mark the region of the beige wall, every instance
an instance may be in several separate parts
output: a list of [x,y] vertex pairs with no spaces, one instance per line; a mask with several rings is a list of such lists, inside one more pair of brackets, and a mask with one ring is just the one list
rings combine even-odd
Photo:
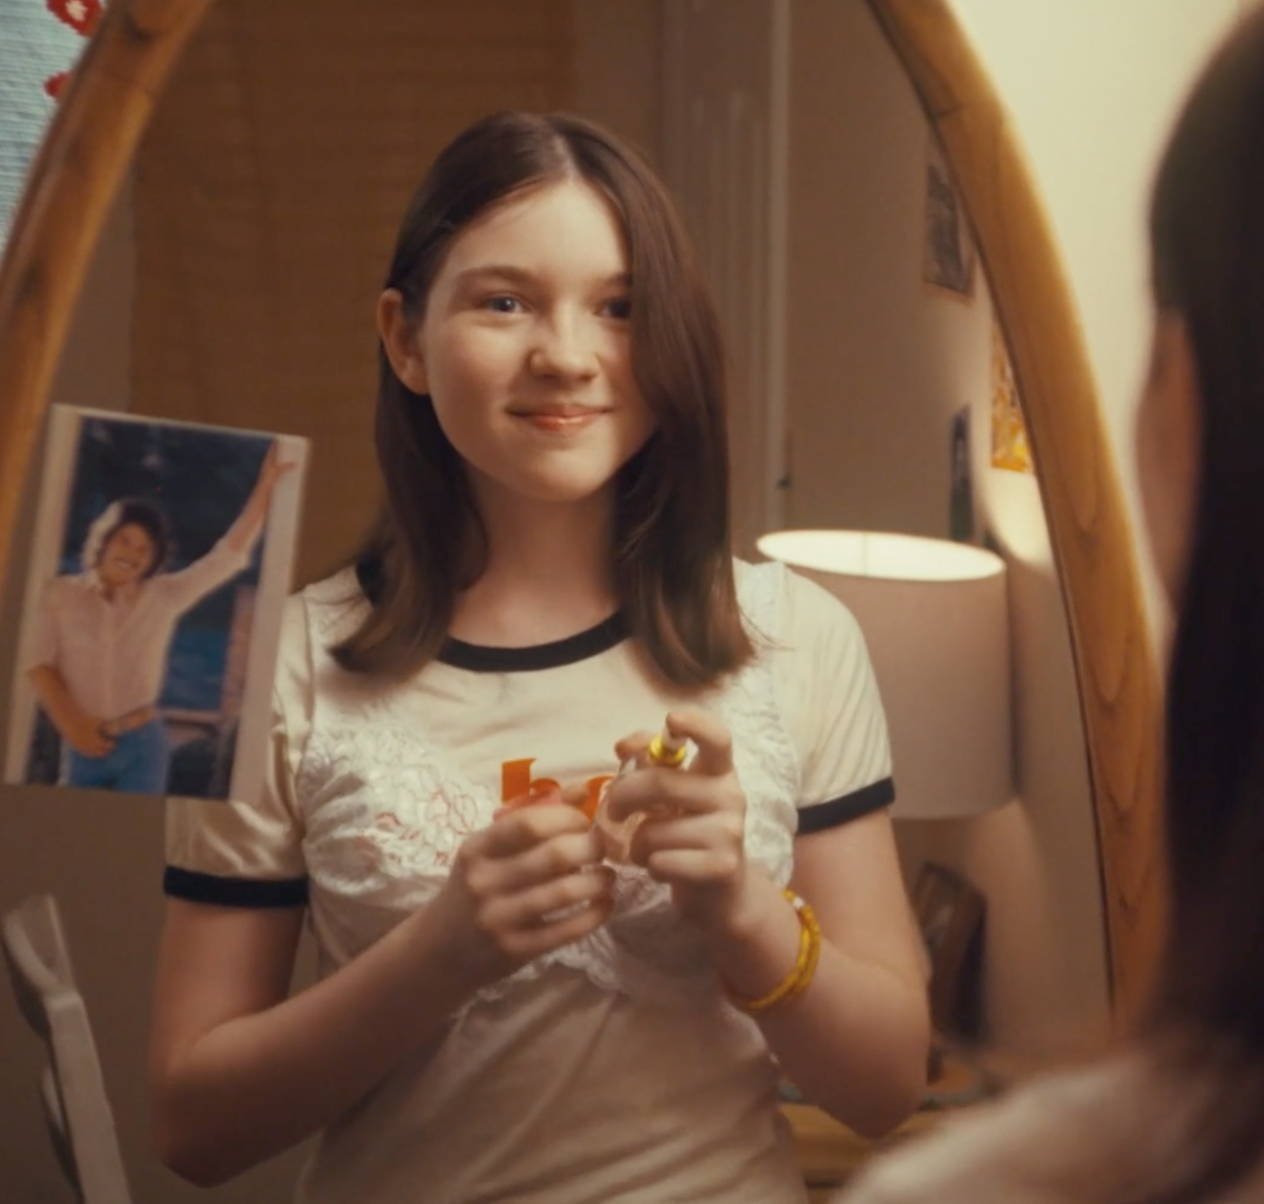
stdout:
[[1066,622],[1035,477],[990,467],[991,301],[980,272],[968,301],[922,282],[922,260],[928,127],[915,95],[864,4],[798,0],[792,7],[791,166],[787,355],[792,487],[787,501],[790,524],[904,531],[939,537],[949,535],[950,426],[953,413],[970,410],[977,527],[1008,561],[1013,647],[1017,800],[1000,811],[971,821],[901,822],[897,830],[910,872],[927,856],[961,869],[988,897],[985,999],[991,1039],[1027,1055],[1103,1031],[1107,1014],[1106,966],[1091,798]]
[[659,41],[661,35],[660,0],[571,0],[574,28],[574,108],[580,114],[607,125],[657,164],[661,162],[660,64]]

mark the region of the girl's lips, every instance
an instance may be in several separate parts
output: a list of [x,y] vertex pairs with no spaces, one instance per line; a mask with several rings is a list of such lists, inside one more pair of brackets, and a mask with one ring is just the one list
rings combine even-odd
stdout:
[[525,421],[540,430],[562,433],[575,431],[589,426],[608,411],[594,409],[575,413],[537,412],[516,412],[514,416]]

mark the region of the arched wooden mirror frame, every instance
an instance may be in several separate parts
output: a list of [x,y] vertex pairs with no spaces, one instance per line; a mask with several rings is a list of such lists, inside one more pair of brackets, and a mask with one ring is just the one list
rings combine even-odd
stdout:
[[[867,0],[905,67],[943,144],[970,215],[1020,387],[1069,617],[1097,817],[1111,983],[1116,1016],[1129,1017],[1140,1000],[1158,948],[1162,895],[1157,678],[1148,640],[1134,549],[1087,356],[1047,221],[992,86],[945,0]],[[33,168],[0,273],[0,567],[7,568],[20,501],[54,370],[102,223],[167,76],[212,0],[114,0],[66,92]]]

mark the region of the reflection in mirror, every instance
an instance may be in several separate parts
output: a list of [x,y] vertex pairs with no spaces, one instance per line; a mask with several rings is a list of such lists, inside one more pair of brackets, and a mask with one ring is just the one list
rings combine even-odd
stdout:
[[[738,535],[743,548],[772,526],[828,526],[969,537],[990,543],[1009,563],[1019,798],[981,820],[900,825],[901,850],[910,881],[927,860],[959,868],[988,898],[983,1019],[989,1040],[1021,1057],[1063,1046],[1103,1027],[1106,1010],[1105,966],[1091,806],[1066,625],[1034,476],[993,465],[994,401],[1008,386],[982,264],[949,236],[954,198],[914,93],[860,0],[725,6],[726,44],[749,51],[717,76],[713,10],[693,4],[706,38],[681,25],[686,6],[635,0],[429,3],[371,0],[348,22],[345,4],[218,0],[158,106],[100,259],[135,263],[130,300],[114,291],[129,272],[100,273],[85,294],[77,329],[109,333],[96,352],[71,339],[54,400],[125,405],[141,413],[292,431],[315,440],[299,577],[311,581],[345,560],[378,506],[369,432],[376,363],[372,311],[399,213],[424,163],[468,120],[498,107],[569,108],[593,115],[641,146],[675,186],[701,246],[732,341]],[[159,864],[155,810],[112,817],[107,881],[135,848]],[[120,1054],[118,1111],[125,1145],[146,1146],[140,1086]],[[136,991],[88,954],[88,969],[118,1012],[133,1010]],[[52,834],[58,815],[22,813],[31,847],[67,850]],[[269,1197],[265,1170],[236,1186],[242,1200]],[[93,861],[92,819],[74,858]],[[682,119],[718,101],[722,108],[699,126]],[[107,375],[93,372],[94,354],[110,357]],[[685,82],[712,91],[681,99]],[[723,155],[742,144],[740,171]],[[173,1190],[169,1179],[155,1179],[154,1197]]]
[[[1105,965],[1091,808],[1064,615],[1034,477],[1002,466],[1008,363],[982,271],[918,101],[865,4],[814,0],[791,6],[781,147],[774,138],[779,85],[766,53],[770,5],[728,6],[724,60],[712,54],[709,6],[667,6],[663,121],[652,85],[617,93],[610,76],[653,80],[653,6],[522,5],[493,29],[470,5],[406,6],[377,0],[356,55],[315,14],[298,23],[277,9],[223,2],[213,10],[155,118],[139,160],[136,207],[138,279],[133,390],[137,410],[247,423],[264,412],[275,426],[316,436],[315,486],[305,527],[305,576],[334,565],[363,531],[374,503],[369,421],[373,298],[395,216],[420,164],[467,118],[507,105],[594,109],[669,166],[707,263],[730,338],[739,540],[772,525],[857,527],[944,536],[951,533],[953,421],[965,416],[973,504],[961,522],[1005,551],[1011,570],[1022,805],[971,832],[939,832],[917,856],[943,857],[979,878],[993,900],[987,964],[990,1025],[1002,1044],[1057,1043],[1105,1020]],[[756,412],[757,382],[783,401],[781,419]],[[770,423],[785,439],[782,472],[768,469]],[[783,484],[760,515],[743,500],[768,496],[769,476]],[[566,21],[580,21],[574,58]],[[621,67],[600,71],[617,45]],[[691,12],[698,38],[678,27]],[[908,832],[909,849],[927,834]]]

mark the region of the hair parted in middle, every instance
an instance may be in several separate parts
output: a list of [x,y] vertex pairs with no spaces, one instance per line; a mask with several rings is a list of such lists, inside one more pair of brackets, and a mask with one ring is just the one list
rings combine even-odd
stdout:
[[[497,205],[537,187],[578,178],[610,202],[626,242],[631,280],[631,358],[636,383],[657,424],[649,440],[620,470],[616,480],[614,573],[626,625],[667,681],[683,687],[705,686],[744,663],[754,652],[736,600],[730,544],[728,447],[723,358],[717,319],[684,228],[665,189],[641,157],[602,128],[571,115],[501,112],[470,126],[441,152],[406,210],[384,288],[400,290],[406,320],[419,325],[447,251],[465,227]],[[384,513],[360,563],[375,604],[359,628],[332,651],[347,669],[399,677],[419,669],[438,653],[451,622],[457,593],[477,580],[486,562],[486,533],[460,457],[441,430],[429,397],[406,388],[379,347],[380,373],[375,439],[386,492]]]

